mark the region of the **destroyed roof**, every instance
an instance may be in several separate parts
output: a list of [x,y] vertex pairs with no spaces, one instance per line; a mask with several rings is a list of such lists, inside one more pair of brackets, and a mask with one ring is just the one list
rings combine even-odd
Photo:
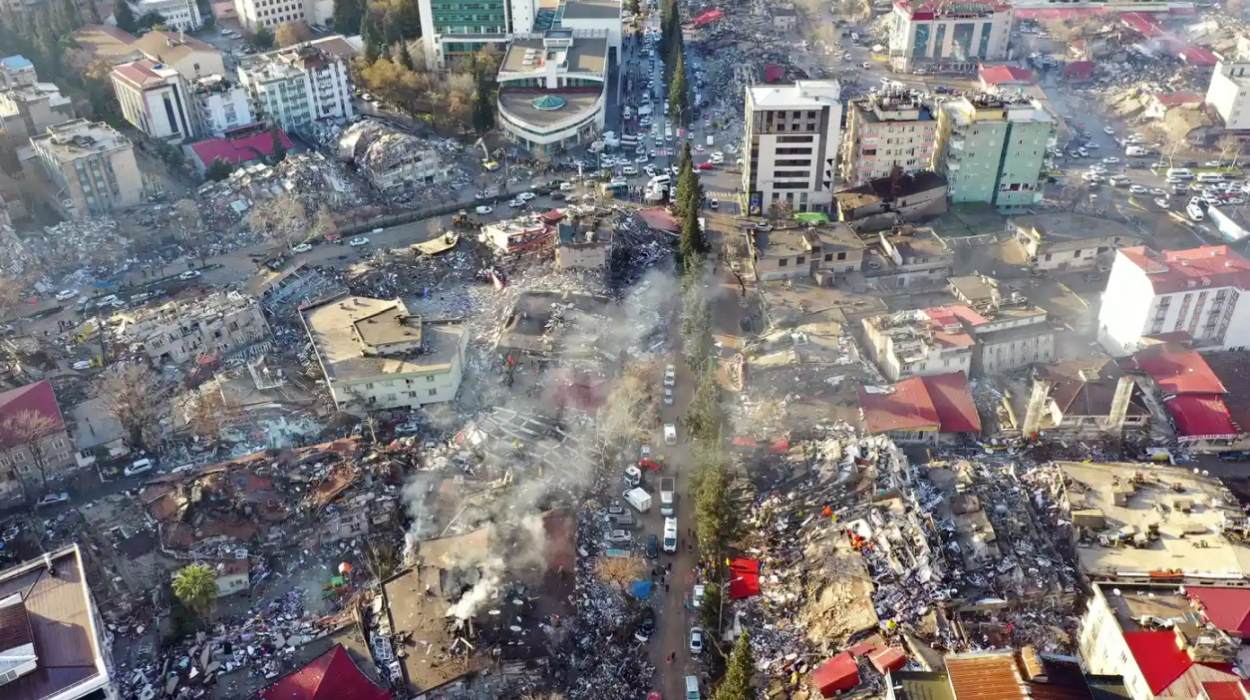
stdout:
[[1190,599],[1200,604],[1200,608],[1208,621],[1220,630],[1246,640],[1250,640],[1250,589],[1231,587],[1207,586],[1185,586],[1185,593]]
[[[243,137],[232,137],[226,136],[199,141],[189,146],[205,169],[217,160],[222,160],[232,165],[258,160],[272,156],[274,143],[272,130],[264,129]],[[292,149],[293,143],[283,131],[277,130],[284,149]]]
[[1156,294],[1164,294],[1184,291],[1188,289],[1232,286],[1241,290],[1250,289],[1250,262],[1226,245],[1205,245],[1196,248],[1158,252],[1144,246],[1137,246],[1119,249],[1119,253],[1143,271],[1149,280]]
[[1222,397],[1215,394],[1204,395],[1184,394],[1165,399],[1164,403],[1176,426],[1178,438],[1185,440],[1231,439],[1239,436],[1241,432],[1233,422]]
[[[1069,359],[1068,360],[1038,367],[1038,376],[1052,384],[1050,398],[1064,415],[1079,416],[1103,416],[1109,414],[1119,379],[1123,373],[1115,362],[1108,358]],[[1139,416],[1149,414],[1149,409],[1142,404],[1135,384],[1127,414]]]
[[461,341],[466,328],[459,322],[422,320],[422,352],[399,356],[367,356],[353,327],[356,322],[393,306],[395,301],[348,295],[302,311],[305,325],[329,381],[354,380],[385,375],[446,373],[459,361]]
[[639,217],[649,226],[654,229],[669,233],[677,233],[680,229],[680,224],[665,207],[652,207],[650,208],[642,208],[637,211]]
[[981,424],[966,378],[962,372],[948,374],[908,378],[893,385],[890,391],[884,392],[859,389],[859,399],[867,429],[873,433],[909,430],[936,430],[943,433],[980,432]]
[[832,697],[838,690],[849,690],[859,684],[858,664],[849,652],[842,652],[815,668],[811,673],[812,684],[819,690],[824,697]]
[[1199,353],[1172,343],[1159,343],[1142,349],[1122,362],[1123,369],[1140,371],[1151,377],[1164,395],[1193,394],[1224,394],[1227,390]]
[[948,655],[945,660],[946,669],[955,697],[960,700],[964,698],[983,700],[1023,700],[1028,697],[1016,661],[1015,654],[1007,652]]
[[391,692],[377,686],[359,669],[342,644],[336,644],[333,648],[268,688],[262,695],[262,700],[391,700]]
[[64,427],[63,419],[51,383],[46,379],[0,393],[0,444],[12,445],[17,437],[11,432],[15,430],[20,431],[23,425],[8,425],[9,421],[22,422],[17,416],[32,413],[48,420],[50,430],[58,430]]

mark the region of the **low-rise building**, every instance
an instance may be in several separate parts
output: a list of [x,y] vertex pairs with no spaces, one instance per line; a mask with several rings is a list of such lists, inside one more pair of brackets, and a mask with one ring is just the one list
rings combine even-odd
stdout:
[[1143,348],[1121,362],[1125,370],[1134,373],[1143,389],[1152,398],[1152,405],[1161,407],[1173,429],[1177,442],[1194,452],[1211,453],[1245,450],[1250,447],[1250,396],[1246,392],[1250,385],[1246,369],[1250,354],[1243,350],[1217,352],[1202,354],[1174,343],[1160,342]]
[[347,127],[340,136],[338,144],[340,159],[353,163],[377,190],[386,191],[408,185],[429,184],[445,180],[447,171],[439,152],[416,136],[376,120],[364,120]]
[[164,26],[177,31],[197,31],[203,24],[203,19],[196,0],[134,0],[131,4],[133,13],[137,17],[153,12],[162,15]]
[[32,85],[37,82],[37,72],[33,62],[18,53],[0,58],[0,90],[9,90],[18,87]]
[[48,485],[55,484],[71,474],[77,466],[74,456],[75,451],[52,386],[46,379],[0,393],[0,500],[9,502],[36,496]]
[[237,67],[239,82],[249,93],[255,115],[278,125],[285,131],[306,129],[321,121],[350,121],[354,116],[352,83],[350,77],[350,61],[355,55],[356,49],[341,35],[333,35],[262,54],[245,57]]
[[955,372],[934,375],[909,377],[888,387],[859,387],[859,401],[865,427],[870,434],[885,434],[898,444],[911,445],[916,444],[933,445],[944,444],[979,435],[982,425],[964,372]]
[[133,206],[140,202],[144,191],[143,181],[133,151],[132,142],[106,123],[75,119],[47,128],[44,134],[30,138],[31,149],[27,155],[22,157],[24,168],[29,164],[51,183],[51,188],[44,190],[46,201],[67,218],[76,219],[103,214],[117,208]]
[[886,678],[886,700],[980,700],[990,693],[1000,693],[1002,699],[1048,698],[1052,700],[1073,700],[1093,698],[1121,698],[1125,692],[1123,679],[1119,675],[1089,673],[1077,657],[1038,653],[1031,645],[1017,650],[985,651],[944,655],[944,671],[892,670]]
[[823,285],[831,284],[838,278],[861,269],[866,245],[848,225],[838,223],[833,225],[779,227],[767,232],[750,229],[745,232],[753,279],[760,281],[795,278],[811,278]]
[[216,598],[223,598],[241,592],[247,591],[250,586],[250,562],[245,558],[243,559],[227,559],[211,564],[215,575],[216,593]]
[[53,83],[35,82],[35,83],[16,85],[0,90],[0,135],[15,148],[26,143],[30,137],[40,134],[47,128],[74,119],[75,113],[71,99],[61,94],[58,87]]
[[1099,316],[1098,338],[1103,347],[1116,356],[1130,354],[1143,346],[1145,339],[1167,333],[1185,333],[1196,347],[1222,349],[1250,347],[1250,276],[1250,262],[1229,247],[1208,245],[1186,250],[1158,251],[1142,246],[1123,248],[1117,252],[1103,295]]
[[[225,133],[221,137],[202,140],[190,145],[191,161],[198,172],[202,173],[216,161],[220,161],[236,166],[272,157],[275,151],[275,137],[273,131],[262,124],[241,127]],[[293,144],[285,132],[278,130],[276,142],[289,151]]]
[[304,310],[301,314],[337,409],[359,415],[376,410],[403,410],[453,400],[458,392],[463,371],[467,332],[460,321],[434,321],[410,314],[403,301],[347,296]]
[[1135,381],[1121,370],[1116,363],[1106,358],[1072,360],[1042,365],[1029,375],[1004,384],[998,414],[999,432],[1006,436],[1020,436],[1031,439],[1042,436],[1052,439],[1093,439],[1105,436],[1118,437],[1143,435],[1150,428],[1152,416]]
[[889,233],[881,232],[865,251],[864,274],[869,287],[883,291],[917,287],[942,286],[951,273],[955,254],[942,238],[931,228],[918,228],[902,226]]
[[593,217],[580,217],[558,223],[555,240],[555,261],[557,268],[564,270],[588,270],[605,269],[608,265],[614,237],[611,227]]
[[933,309],[902,311],[868,317],[861,320],[866,354],[877,366],[885,377],[892,381],[915,376],[928,376],[961,372],[966,376],[971,372],[975,343],[973,338],[953,315],[964,311],[968,307],[937,307]]
[[71,544],[0,572],[0,639],[4,640],[0,655],[6,660],[4,693],[5,697],[57,700],[117,700],[121,697],[115,681],[112,657],[112,636],[99,614],[88,582],[89,574],[77,544]]
[[858,230],[884,230],[903,223],[913,223],[944,214],[948,210],[947,198],[948,186],[945,178],[931,171],[927,170],[909,174],[896,173],[886,177],[874,179],[862,185],[842,190],[834,194],[834,198],[838,220],[849,224]]
[[946,177],[952,203],[979,202],[1001,207],[1020,207],[1031,206],[1041,201],[1043,194],[1042,174],[1048,145],[1055,132],[1055,121],[1039,102],[995,94],[981,94],[961,97],[941,103],[938,112],[937,144],[934,150],[933,169]]
[[1095,216],[1071,213],[1051,213],[1044,216],[1033,215],[1011,217],[1007,223],[1007,232],[1019,247],[1025,263],[1034,269],[1050,271],[1088,270],[1096,267],[1111,266],[1118,248],[1140,244],[1140,239],[1135,230],[1126,225]]
[[847,129],[843,143],[841,167],[842,178],[848,185],[856,186],[900,172],[906,174],[929,169],[936,141],[937,123],[931,107],[920,93],[894,89],[850,101],[848,108]]
[[481,239],[500,254],[520,253],[546,247],[552,244],[555,234],[554,227],[540,217],[527,216],[514,219],[486,223],[481,230]]
[[172,363],[180,365],[203,357],[222,357],[269,338],[270,330],[260,305],[255,298],[233,291],[214,293],[190,302],[174,301],[121,314],[121,321],[115,332],[115,337],[124,342],[137,344],[148,357],[158,364]]
[[228,80],[222,75],[209,75],[193,81],[190,90],[193,120],[197,133],[202,137],[219,137],[231,131],[254,123],[247,91],[237,84]]
[[132,42],[131,46],[153,61],[175,70],[189,82],[211,75],[225,75],[226,71],[221,51],[203,41],[179,32],[163,30],[150,30]]
[[973,72],[981,61],[999,61],[1006,58],[1013,19],[1013,4],[999,0],[967,0],[955,3],[932,0],[895,0],[890,22],[889,47],[891,64],[894,70],[908,72],[920,69],[930,72]]
[[151,138],[176,143],[191,139],[196,135],[191,110],[192,104],[184,78],[175,70],[147,58],[115,67],[110,76],[124,118],[133,126]]
[[498,72],[497,122],[509,139],[536,153],[548,153],[594,141],[603,130],[607,98],[607,73],[609,40],[606,34],[582,33],[563,29],[515,37],[509,44]]

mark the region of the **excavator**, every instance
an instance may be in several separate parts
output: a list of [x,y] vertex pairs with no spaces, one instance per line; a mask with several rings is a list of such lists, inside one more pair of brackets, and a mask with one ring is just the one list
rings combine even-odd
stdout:
[[489,172],[493,172],[499,169],[499,163],[492,159],[490,154],[482,138],[479,138],[474,145],[482,149],[484,156],[482,162],[482,167]]

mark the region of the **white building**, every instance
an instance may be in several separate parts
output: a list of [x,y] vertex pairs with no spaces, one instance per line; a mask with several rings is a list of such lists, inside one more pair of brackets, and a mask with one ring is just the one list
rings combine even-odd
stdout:
[[1237,60],[1220,60],[1213,71],[1205,101],[1223,120],[1225,128],[1231,130],[1250,130],[1250,60],[1242,58]]
[[136,17],[152,12],[158,12],[164,19],[163,25],[177,31],[196,31],[202,26],[203,22],[196,0],[138,0],[130,4]]
[[979,62],[998,61],[1008,58],[1008,44],[1013,18],[1012,4],[1002,0],[962,0],[955,2],[940,0],[897,0],[894,4],[890,27],[889,48],[892,67],[899,71],[910,71],[920,68],[932,71],[955,72],[974,72]]
[[1250,347],[1250,268],[1250,262],[1226,246],[1204,246],[1187,250],[1158,252],[1142,246],[1119,249],[1113,263],[1099,313],[1099,341],[1112,355],[1129,355],[1142,346],[1144,338],[1162,334],[1182,333],[1188,335],[1197,347],[1219,349]]
[[462,323],[455,321],[430,321],[411,314],[402,301],[346,296],[303,311],[301,316],[316,353],[335,404],[339,410],[356,414],[377,410],[405,410],[453,400],[458,392],[463,370],[467,333]]
[[498,73],[498,122],[509,139],[535,152],[552,152],[595,140],[604,127],[605,117],[609,38],[604,32],[586,35],[568,30],[552,30],[540,35],[536,34],[515,37],[508,47]]
[[897,166],[903,173],[912,173],[929,168],[935,148],[938,125],[931,108],[922,95],[906,91],[891,90],[852,101],[848,107],[847,128],[843,143],[841,167],[842,177],[848,185],[857,186],[879,178],[889,177]]
[[[558,27],[571,30],[580,35],[606,33],[609,55],[614,54],[619,59],[622,43],[622,2],[618,0],[563,0],[558,9]],[[513,34],[521,32],[516,27],[516,18],[513,16]]]
[[195,81],[191,88],[191,98],[193,106],[193,118],[197,132],[201,137],[219,136],[228,131],[254,122],[247,91],[242,86],[227,80],[222,75],[211,75]]
[[248,91],[257,118],[272,121],[286,131],[295,131],[323,120],[351,120],[354,115],[349,61],[355,54],[355,49],[340,35],[334,35],[267,53],[244,58],[238,66],[239,83]]
[[842,106],[840,84],[834,80],[804,81],[782,86],[756,85],[746,89],[744,153],[742,184],[747,200],[749,214],[766,214],[773,203],[784,203],[794,211],[829,211],[833,200],[832,193],[841,133]]
[[345,129],[338,140],[340,160],[354,163],[360,172],[365,175],[376,189],[385,191],[409,185],[428,184],[446,180],[447,171],[437,150],[416,136],[376,120],[362,120]]
[[282,23],[303,21],[312,24],[325,24],[333,18],[333,0],[234,0],[234,7],[240,24],[248,31],[253,33],[262,28],[273,28]]
[[196,134],[190,110],[190,100],[185,81],[177,71],[147,58],[116,66],[110,75],[117,99],[121,106],[124,119],[151,138],[177,143],[193,138]]
[[33,62],[21,55],[16,54],[0,58],[0,89],[9,89],[21,86],[32,85],[37,82],[37,73]]

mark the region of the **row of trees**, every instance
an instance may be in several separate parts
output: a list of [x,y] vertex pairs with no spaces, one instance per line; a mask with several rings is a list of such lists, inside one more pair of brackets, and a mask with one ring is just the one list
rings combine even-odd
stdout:
[[434,126],[448,130],[471,129],[482,135],[494,124],[496,87],[495,78],[502,57],[499,51],[484,49],[445,72],[428,70],[422,53],[404,40],[386,46],[383,52],[372,58],[367,55],[356,62],[355,71],[360,84],[383,99],[414,115],[427,115]]
[[684,54],[684,44],[679,7],[676,0],[666,0],[662,6],[661,29],[661,48],[668,90],[669,114],[674,123],[680,126],[686,125],[689,120],[689,92]]

